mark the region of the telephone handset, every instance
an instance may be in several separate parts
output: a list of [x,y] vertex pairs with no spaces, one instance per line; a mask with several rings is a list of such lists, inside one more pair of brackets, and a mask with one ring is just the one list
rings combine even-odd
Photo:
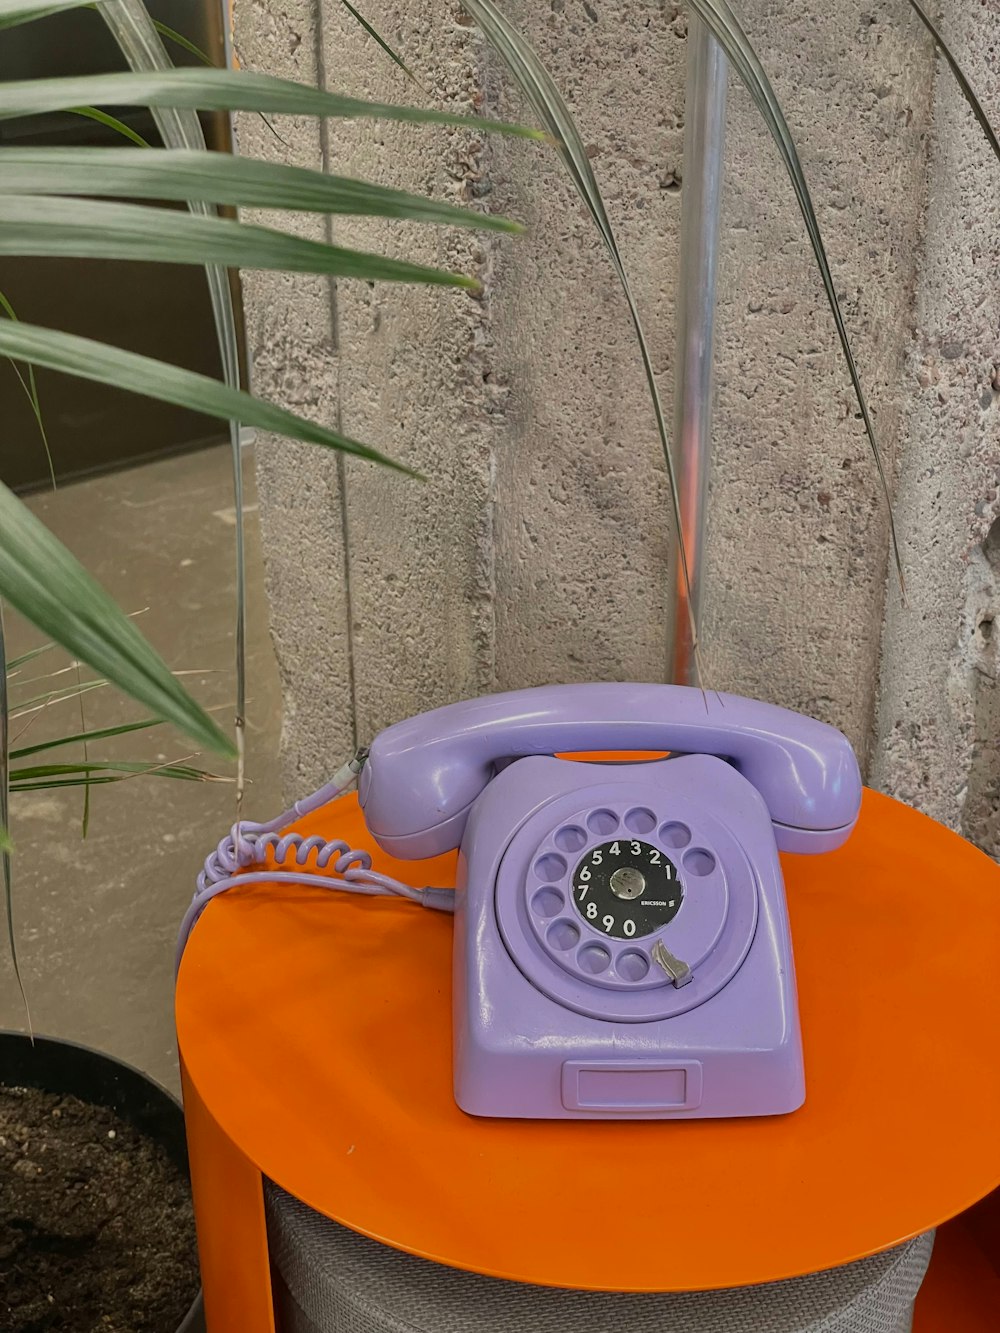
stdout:
[[[453,1015],[455,1097],[462,1109],[475,1115],[547,1118],[682,1118],[773,1114],[795,1110],[804,1099],[804,1079],[791,942],[778,851],[824,853],[844,843],[859,816],[862,783],[850,743],[834,728],[773,705],[684,687],[648,684],[579,684],[531,689],[456,703],[391,726],[320,790],[266,824],[240,820],[207,858],[182,926],[178,958],[200,914],[215,895],[257,880],[291,879],[366,894],[397,894],[428,907],[455,911]],[[417,888],[373,870],[370,855],[337,840],[289,832],[289,825],[339,794],[356,776],[366,825],[379,845],[399,859],[416,860],[459,848],[457,891]],[[641,762],[585,762],[556,756],[579,752],[669,752],[669,757]]]
[[[539,688],[463,701],[388,727],[372,744],[358,782],[367,827],[381,847],[402,859],[420,859],[459,846],[453,997],[456,1100],[469,1113],[489,1116],[658,1118],[768,1114],[794,1110],[805,1094],[790,933],[777,851],[825,852],[843,844],[859,816],[862,780],[847,738],[828,725],[763,702],[671,685],[597,683]],[[671,758],[643,763],[591,763],[555,758],[566,751],[671,751]]]
[[404,859],[425,858],[459,846],[470,807],[496,773],[496,763],[519,757],[577,751],[666,750],[714,755],[728,760],[761,794],[770,812],[779,849],[798,852],[831,850],[844,842],[858,818],[861,784],[856,759],[848,740],[831,726],[768,703],[686,687],[658,684],[590,683],[544,687],[482,697],[449,705],[388,727],[371,745],[359,784],[360,801],[371,833],[385,850]]

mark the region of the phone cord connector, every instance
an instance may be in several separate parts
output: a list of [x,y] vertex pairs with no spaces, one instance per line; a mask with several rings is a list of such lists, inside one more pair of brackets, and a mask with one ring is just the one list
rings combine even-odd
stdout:
[[370,852],[352,848],[341,840],[284,832],[292,822],[314,811],[341,795],[357,778],[368,755],[364,749],[338,771],[334,778],[275,818],[264,823],[238,820],[205,861],[197,880],[196,891],[181,924],[176,959],[177,968],[192,930],[210,900],[231,888],[256,883],[292,882],[372,896],[400,896],[436,910],[453,911],[453,893],[449,890],[413,887],[372,869]]

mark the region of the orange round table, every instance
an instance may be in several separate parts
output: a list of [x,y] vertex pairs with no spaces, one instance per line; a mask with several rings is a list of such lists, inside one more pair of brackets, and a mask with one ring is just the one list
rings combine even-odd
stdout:
[[[269,1333],[273,1330],[261,1185],[264,1174],[314,1209],[388,1245],[456,1267],[525,1282],[586,1289],[668,1292],[758,1283],[836,1266],[899,1243],[967,1209],[1000,1183],[1000,867],[956,835],[891,799],[867,791],[859,827],[844,848],[824,856],[783,856],[797,970],[807,1081],[806,1105],[789,1116],[734,1120],[548,1122],[475,1119],[457,1109],[451,1091],[451,919],[407,902],[274,884],[231,891],[210,904],[191,937],[179,974],[176,1008],[209,1333]],[[453,884],[455,854],[422,863],[397,863],[374,848],[352,795],[302,821],[298,828],[371,848],[375,867],[410,883]],[[587,1214],[623,1217],[629,1226],[587,1227]]]

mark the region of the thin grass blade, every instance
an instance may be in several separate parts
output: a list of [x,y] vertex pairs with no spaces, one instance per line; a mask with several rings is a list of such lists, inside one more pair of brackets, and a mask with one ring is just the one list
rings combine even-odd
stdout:
[[[554,81],[531,46],[509,22],[491,0],[462,0],[463,6],[478,25],[505,64],[552,139],[561,158],[607,249],[624,294],[636,336],[668,476],[680,567],[687,592],[687,605],[691,609],[690,581],[680,508],[678,480],[668,432],[651,358],[637,307],[626,271],[582,137]],[[692,614],[690,618],[692,640],[697,655],[696,626]]]
[[113,738],[123,735],[163,725],[162,718],[146,718],[134,722],[101,728],[91,729],[42,741],[29,746],[10,749],[10,760],[17,760],[54,749],[83,742],[84,743]]
[[[87,730],[84,695],[82,689],[78,693],[77,698],[78,710],[82,735],[82,750],[84,762],[89,760],[89,746],[86,737]],[[89,832],[91,808],[90,790],[89,786],[84,789],[81,834],[82,838],[86,839]],[[74,663],[77,686],[81,687],[83,683],[81,665],[78,661]]]
[[[18,793],[34,791],[49,791],[64,788],[90,787],[132,781],[144,774],[120,773],[60,778],[42,779],[17,783],[15,789]],[[194,781],[217,781],[212,775],[196,778],[183,779]]]
[[[20,500],[0,484],[0,594],[46,634],[159,716],[169,720],[204,746],[224,755],[233,753],[231,742],[175,679],[158,654],[102,588]],[[5,754],[9,739],[3,736]]]
[[50,651],[55,645],[49,641],[10,660],[7,664],[6,676],[8,680],[17,672],[20,667]]
[[[44,710],[75,698],[82,694],[107,687],[109,683],[108,679],[101,678],[93,680],[87,680],[72,686],[50,691],[33,699],[18,701],[10,715],[12,720],[35,715]],[[206,671],[193,670],[177,671],[172,673],[176,679],[194,675],[203,676]],[[18,733],[23,734],[30,722]],[[209,709],[210,714],[218,709]]]
[[370,37],[372,37],[381,48],[400,69],[411,79],[419,85],[419,81],[400,56],[378,32],[348,0],[340,0],[343,6],[360,25]]
[[409,282],[474,290],[480,285],[474,278],[400,260],[386,258],[227,219],[181,214],[151,207],[87,200],[7,195],[0,198],[0,255],[94,258],[196,264],[206,261],[229,267],[319,273],[375,281]]
[[218,775],[180,763],[125,761],[84,761],[79,763],[49,764],[11,768],[10,775],[12,789],[16,790],[21,783],[33,782],[54,777],[59,778],[74,775],[121,773],[121,774],[158,776],[189,781],[220,781]]
[[792,183],[822,280],[876,467],[879,483],[888,514],[893,555],[901,591],[905,601],[905,579],[896,531],[889,484],[868,406],[841,310],[819,225],[802,165],[787,122],[769,79],[750,41],[727,0],[689,0],[690,5],[716,38],[750,93],[776,144]]
[[76,698],[78,694],[107,687],[108,682],[104,679],[87,681],[80,685],[68,686],[52,690],[25,700],[18,700],[10,715],[13,721],[37,712],[45,708]]
[[216,152],[100,147],[0,148],[0,194],[112,196],[127,199],[201,200],[240,207],[379,217],[518,233],[524,230],[518,223],[408,192],[304,168]]
[[214,61],[206,52],[182,34],[159,20],[153,20],[153,27],[159,35],[192,55],[202,64],[209,67],[214,67]]
[[140,134],[121,120],[97,108],[91,107],[76,107],[69,109],[71,113],[94,121],[112,130],[122,137],[127,139],[139,147],[148,149],[151,145]]
[[[26,367],[26,374],[22,372],[16,360],[7,358],[29,402],[42,442],[52,488],[56,489],[57,484],[53,458],[41,409],[34,368],[29,362]],[[18,317],[11,303],[4,293],[0,291],[0,309],[8,319],[17,322]]]
[[1000,161],[1000,141],[969,79],[938,28],[917,0],[909,0],[910,5],[933,39],[938,49],[948,64],[964,96],[983,131],[995,155]]
[[[12,355],[50,369],[118,387],[226,420],[232,417],[260,429],[366,458],[410,475],[418,475],[374,449],[242,391],[233,390],[213,378],[71,334],[22,323],[15,325],[0,323],[0,355]],[[6,505],[0,505],[1,525]],[[75,653],[86,661],[85,654]],[[0,542],[4,535],[0,525]]]
[[122,73],[0,82],[0,119],[24,116],[85,105],[171,107],[201,110],[242,111],[338,118],[388,119],[401,122],[462,127],[531,139],[544,139],[544,133],[536,129],[459,114],[362,100],[335,94],[284,79],[245,70],[184,68],[140,73]]
[[0,867],[2,874],[7,938],[13,970],[30,1032],[31,1026],[30,1011],[20,969],[17,951],[13,903],[12,856],[13,848],[10,835],[9,701],[7,687],[7,669],[5,633],[2,602],[0,605]]

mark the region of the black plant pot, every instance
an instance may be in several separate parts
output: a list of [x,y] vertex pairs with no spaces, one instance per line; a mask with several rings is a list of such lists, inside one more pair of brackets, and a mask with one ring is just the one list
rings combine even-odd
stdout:
[[[160,1144],[186,1178],[189,1174],[183,1112],[179,1101],[143,1073],[103,1053],[68,1041],[36,1036],[33,1045],[26,1034],[0,1031],[0,1083],[10,1087],[27,1087],[61,1095],[69,1095],[111,1109],[147,1137]],[[177,1333],[206,1333],[201,1292],[177,1327]]]

